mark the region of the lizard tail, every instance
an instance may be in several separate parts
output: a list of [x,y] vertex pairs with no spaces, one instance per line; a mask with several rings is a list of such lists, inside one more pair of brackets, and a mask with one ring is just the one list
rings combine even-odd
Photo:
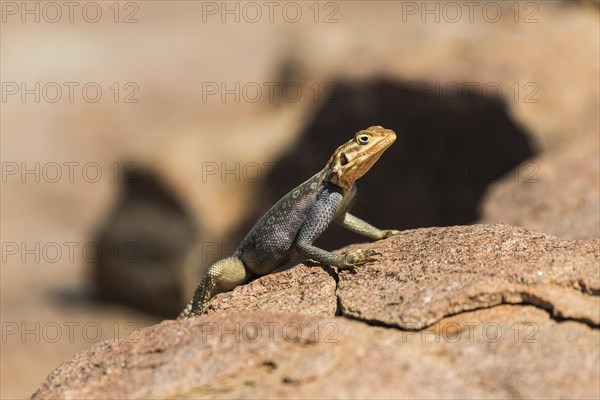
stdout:
[[177,318],[179,320],[191,317],[200,313],[205,303],[210,299],[211,295],[211,291],[214,283],[210,273],[207,273],[203,278],[201,282],[197,287],[195,291],[192,299],[180,314]]
[[218,261],[209,267],[206,274],[196,289],[192,300],[180,314],[177,319],[184,319],[201,314],[204,305],[215,295],[222,292],[231,290],[240,285],[246,282],[250,279],[250,274],[246,269],[245,264],[238,258],[233,256]]

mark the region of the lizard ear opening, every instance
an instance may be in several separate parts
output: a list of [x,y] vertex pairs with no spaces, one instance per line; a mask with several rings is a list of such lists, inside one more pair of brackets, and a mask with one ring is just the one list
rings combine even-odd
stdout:
[[346,154],[344,153],[343,153],[340,158],[340,162],[341,166],[344,166],[348,164],[349,162],[349,161]]

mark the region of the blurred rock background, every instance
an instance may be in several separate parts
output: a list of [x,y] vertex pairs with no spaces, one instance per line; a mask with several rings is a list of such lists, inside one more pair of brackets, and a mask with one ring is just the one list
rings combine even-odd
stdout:
[[[597,2],[474,2],[472,9],[460,3],[363,1],[277,3],[272,15],[263,3],[227,2],[228,14],[220,2],[175,2],[157,1],[77,3],[72,11],[62,3],[14,2],[2,2],[1,49],[2,262],[1,297],[2,342],[0,387],[2,399],[28,397],[51,370],[74,353],[101,340],[119,336],[174,315],[193,290],[204,267],[230,252],[258,217],[274,200],[322,167],[333,150],[357,130],[377,123],[397,131],[399,140],[362,181],[355,213],[381,227],[409,228],[422,226],[502,222],[536,229],[567,239],[600,237],[599,166],[599,19]],[[360,239],[334,227],[318,243],[329,250]]]

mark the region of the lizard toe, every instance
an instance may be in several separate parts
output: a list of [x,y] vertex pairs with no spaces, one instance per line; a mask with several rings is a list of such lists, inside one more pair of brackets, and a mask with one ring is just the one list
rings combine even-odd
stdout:
[[391,229],[393,230],[386,230],[383,239],[384,237],[384,239],[401,233],[401,231]]
[[359,249],[354,251],[350,252],[345,255],[343,260],[345,265],[349,266],[353,266],[362,265],[376,260],[376,255],[381,255],[381,254],[371,249],[361,250],[363,249]]

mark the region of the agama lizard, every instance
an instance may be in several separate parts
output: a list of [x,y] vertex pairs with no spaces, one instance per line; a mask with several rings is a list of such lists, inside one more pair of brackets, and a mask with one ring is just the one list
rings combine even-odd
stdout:
[[333,220],[346,229],[376,240],[386,238],[400,232],[395,230],[381,230],[354,216],[348,212],[354,202],[357,191],[355,181],[361,177],[372,167],[382,154],[396,139],[395,132],[380,126],[373,126],[357,132],[354,138],[339,147],[322,170],[284,196],[262,216],[231,257],[225,258],[211,265],[195,292],[192,300],[180,314],[178,320],[200,314],[204,305],[216,294],[232,290],[258,276],[269,274],[289,261],[296,252],[317,262],[342,268],[349,268],[372,260],[373,251],[356,250],[340,256],[312,245]]

